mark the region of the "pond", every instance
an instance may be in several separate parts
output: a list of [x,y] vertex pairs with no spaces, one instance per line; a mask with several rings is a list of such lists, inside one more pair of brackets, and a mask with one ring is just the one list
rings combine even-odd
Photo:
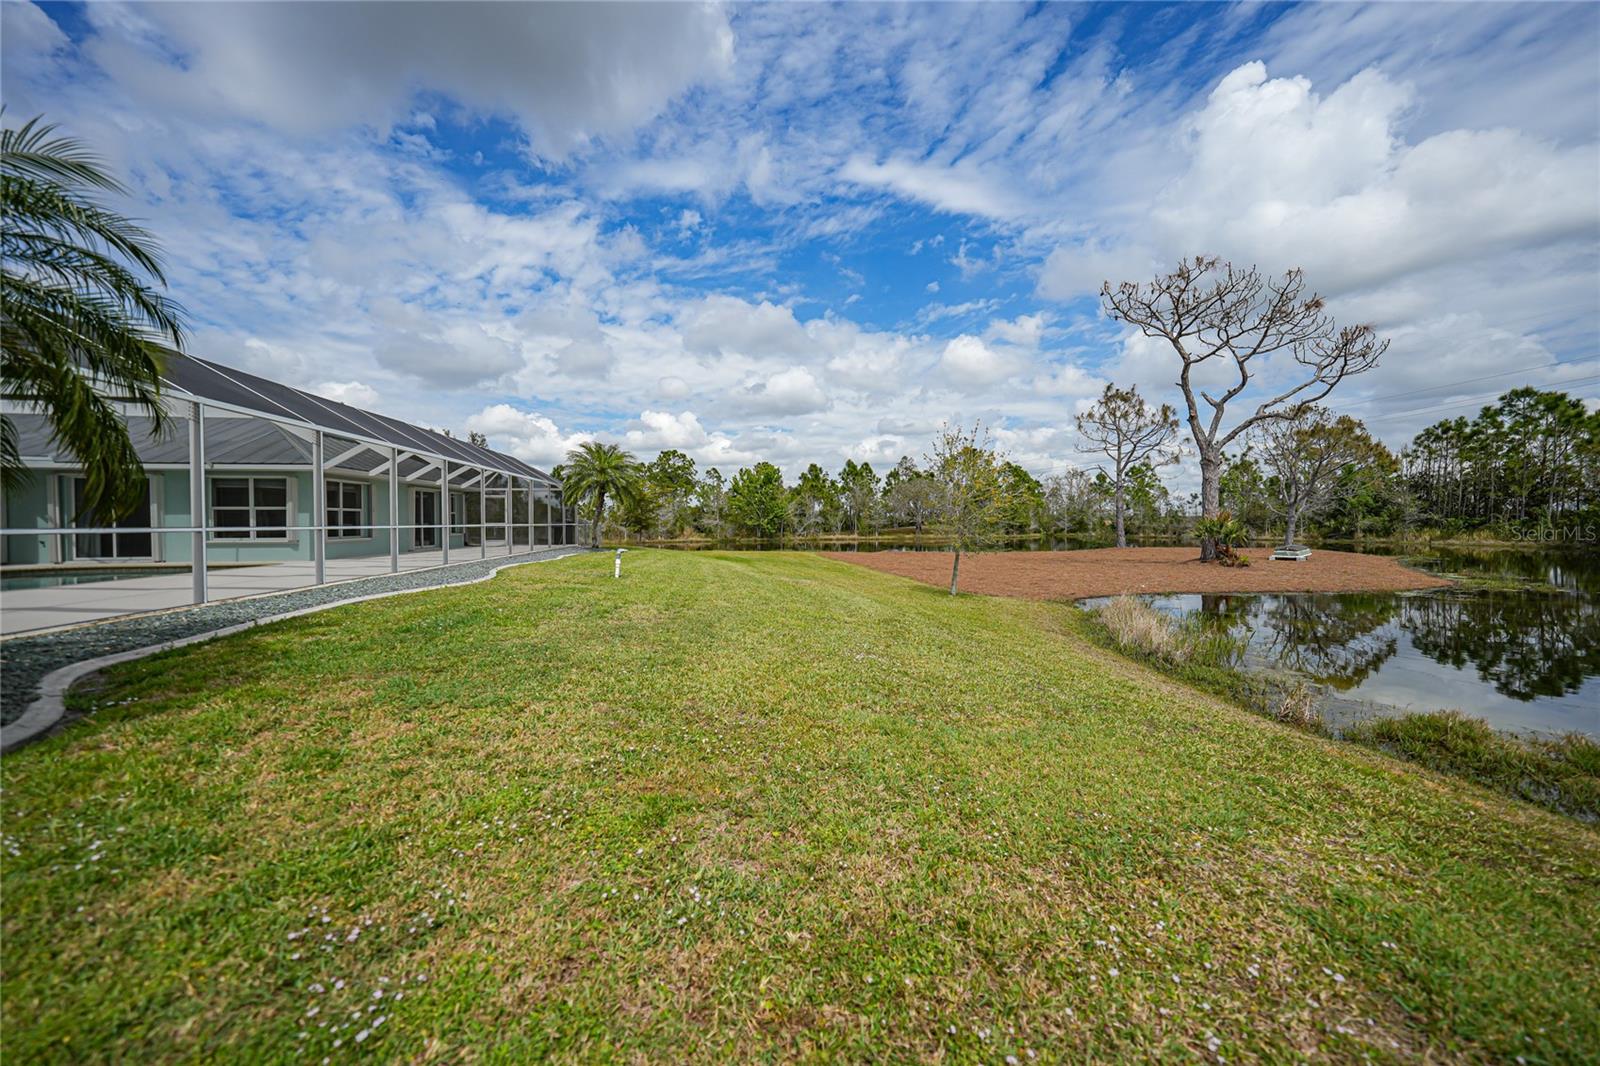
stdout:
[[1176,615],[1201,618],[1243,640],[1245,669],[1285,669],[1305,677],[1320,687],[1322,716],[1334,729],[1371,715],[1454,709],[1506,731],[1557,735],[1575,731],[1600,738],[1600,553],[1508,549],[1437,552],[1407,561],[1429,571],[1467,579],[1458,587],[1406,593],[1203,595],[1149,596],[1148,603]]

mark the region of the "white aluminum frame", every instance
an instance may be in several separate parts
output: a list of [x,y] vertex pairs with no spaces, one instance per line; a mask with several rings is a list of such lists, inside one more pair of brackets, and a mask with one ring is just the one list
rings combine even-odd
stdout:
[[[186,526],[155,525],[148,527],[66,527],[53,511],[48,527],[0,528],[0,536],[54,537],[57,552],[62,538],[79,534],[116,533],[150,533],[158,544],[162,535],[190,535],[191,543],[192,602],[199,605],[211,599],[207,574],[213,533],[239,531],[237,527],[215,527],[210,520],[207,475],[228,477],[207,461],[205,450],[206,410],[268,421],[287,428],[311,443],[312,525],[297,525],[291,484],[284,541],[227,540],[227,547],[295,543],[297,533],[311,533],[314,585],[328,584],[326,487],[329,468],[369,448],[388,455],[387,461],[354,477],[376,478],[386,473],[389,491],[388,523],[378,523],[373,512],[366,528],[373,539],[380,528],[389,534],[389,572],[400,572],[399,532],[423,528],[415,522],[400,522],[400,491],[412,486],[439,491],[439,521],[427,527],[438,531],[441,566],[451,565],[451,493],[468,491],[476,483],[479,496],[479,558],[487,558],[487,523],[488,475],[504,478],[504,486],[494,491],[504,499],[503,527],[508,557],[519,554],[514,519],[514,498],[519,491],[527,498],[527,542],[520,553],[532,554],[543,549],[577,542],[580,535],[573,510],[562,499],[559,482],[487,463],[473,464],[438,453],[418,434],[415,448],[340,429],[334,431],[286,414],[271,414],[219,401],[199,398],[169,386],[167,397],[168,412],[187,423],[191,524]],[[534,522],[535,497],[549,496],[549,522]],[[412,458],[426,464],[408,476],[401,476],[398,466]],[[327,437],[354,444],[327,456]],[[284,464],[284,476],[304,468],[301,464]],[[163,469],[185,470],[185,464],[153,464]],[[453,486],[452,478],[468,470],[474,474]],[[546,544],[538,544],[535,530],[546,528]],[[429,481],[425,476],[437,470],[439,481]]]

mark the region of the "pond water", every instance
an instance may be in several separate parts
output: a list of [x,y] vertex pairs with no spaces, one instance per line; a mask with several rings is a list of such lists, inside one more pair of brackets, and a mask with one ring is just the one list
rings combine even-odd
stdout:
[[1321,687],[1323,719],[1336,728],[1367,716],[1451,709],[1484,719],[1497,729],[1557,735],[1575,731],[1600,738],[1600,552],[1508,550],[1438,552],[1408,561],[1430,571],[1470,579],[1460,587],[1404,593],[1204,595],[1171,595],[1146,598],[1152,605],[1179,616],[1197,616],[1245,641],[1244,668],[1290,669]]

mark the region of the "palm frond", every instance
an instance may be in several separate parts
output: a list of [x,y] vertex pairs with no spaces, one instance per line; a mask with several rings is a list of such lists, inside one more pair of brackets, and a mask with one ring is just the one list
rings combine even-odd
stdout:
[[[111,520],[135,503],[143,491],[144,473],[117,404],[130,403],[161,427],[166,420],[161,400],[162,340],[180,348],[184,337],[183,311],[155,287],[165,282],[160,252],[145,229],[92,199],[95,192],[122,193],[124,188],[84,146],[36,118],[19,128],[0,131],[0,374],[5,399],[45,414],[53,440],[73,454],[85,469],[85,509]],[[15,426],[7,418],[0,428],[0,481],[10,488],[24,476]]]

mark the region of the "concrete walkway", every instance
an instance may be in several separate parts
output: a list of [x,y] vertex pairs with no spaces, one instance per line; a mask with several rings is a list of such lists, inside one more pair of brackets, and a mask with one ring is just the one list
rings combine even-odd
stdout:
[[[42,683],[54,677],[59,685],[49,686],[58,705],[67,684],[112,659],[136,658],[183,643],[206,639],[263,622],[355,601],[487,579],[500,568],[557,559],[591,550],[575,546],[555,546],[522,553],[374,577],[168,611],[131,615],[115,620],[45,634],[10,637],[0,644],[0,726],[4,727],[0,750],[7,750],[49,728],[14,729],[25,716],[36,723],[50,716],[35,713]],[[54,676],[86,663],[90,667],[65,678]]]

